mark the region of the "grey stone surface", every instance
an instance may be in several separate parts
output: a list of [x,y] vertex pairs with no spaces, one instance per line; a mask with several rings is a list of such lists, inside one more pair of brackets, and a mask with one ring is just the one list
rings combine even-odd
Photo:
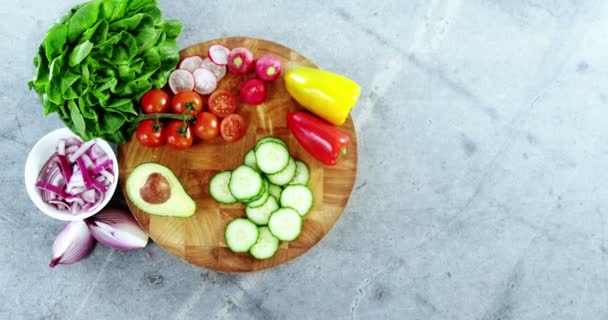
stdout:
[[23,182],[24,161],[35,142],[47,132],[62,126],[55,115],[44,119],[37,97],[25,87],[33,73],[32,56],[51,23],[78,1],[7,1],[0,7],[0,103],[5,114],[0,118],[0,319],[288,319],[608,319],[608,7],[607,0],[556,1],[529,0],[301,1],[159,1],[166,16],[180,19],[186,27],[179,39],[180,46],[227,35],[257,36],[285,44],[317,62],[322,67],[351,77],[363,86],[363,94],[353,113],[359,141],[359,173],[351,201],[337,225],[320,243],[301,258],[276,268],[252,274],[225,275],[188,265],[152,244],[145,251],[117,252],[98,245],[90,257],[75,265],[49,269],[50,247],[62,223],[43,216],[28,199]]

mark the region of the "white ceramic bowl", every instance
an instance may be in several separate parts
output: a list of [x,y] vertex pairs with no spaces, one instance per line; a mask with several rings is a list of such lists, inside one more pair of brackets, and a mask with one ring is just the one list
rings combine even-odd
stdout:
[[97,139],[97,144],[108,156],[113,162],[113,173],[115,178],[113,183],[108,189],[101,204],[95,210],[74,214],[56,209],[55,207],[44,202],[42,199],[40,191],[35,186],[40,170],[55,151],[59,140],[71,137],[78,137],[67,128],[62,128],[50,132],[39,140],[30,152],[25,165],[25,182],[28,194],[35,205],[45,214],[53,218],[66,221],[81,220],[94,215],[104,208],[108,203],[112,197],[116,189],[118,182],[118,165],[116,157],[110,145],[105,140]]

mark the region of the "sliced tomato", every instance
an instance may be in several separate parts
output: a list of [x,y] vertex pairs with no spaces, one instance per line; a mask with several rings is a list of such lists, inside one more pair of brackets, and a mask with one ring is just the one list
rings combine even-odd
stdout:
[[190,128],[187,123],[182,120],[171,120],[167,126],[166,137],[166,141],[168,146],[174,149],[179,150],[183,150],[189,148],[193,143],[193,137]]
[[202,112],[197,115],[197,120],[192,127],[194,134],[199,138],[205,140],[209,140],[213,139],[219,135],[219,123],[217,117],[211,113],[207,112]]
[[220,127],[221,137],[228,142],[233,142],[237,141],[244,135],[246,130],[246,126],[245,119],[241,116],[237,114],[232,114],[224,118],[221,122]]
[[203,107],[203,100],[199,94],[193,91],[179,91],[173,98],[171,104],[171,108],[174,113],[181,114],[188,114],[193,115],[197,114],[202,111]]
[[213,92],[210,96],[208,102],[208,107],[209,111],[219,118],[223,118],[235,112],[237,107],[236,102],[236,98],[234,94],[227,90],[220,89]]

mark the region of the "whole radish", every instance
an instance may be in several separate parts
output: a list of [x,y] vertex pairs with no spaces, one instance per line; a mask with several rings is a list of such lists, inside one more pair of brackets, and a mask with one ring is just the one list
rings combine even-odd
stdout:
[[279,59],[275,55],[267,54],[257,59],[255,66],[255,73],[258,78],[265,81],[270,82],[276,80],[280,76],[281,72],[281,63]]
[[265,83],[257,78],[252,78],[245,81],[241,84],[240,91],[240,96],[243,101],[248,104],[253,105],[257,105],[265,101],[268,95],[268,91]]
[[245,74],[251,71],[254,65],[254,55],[249,49],[245,48],[235,48],[230,51],[227,59],[227,63],[228,69],[232,72],[236,74]]

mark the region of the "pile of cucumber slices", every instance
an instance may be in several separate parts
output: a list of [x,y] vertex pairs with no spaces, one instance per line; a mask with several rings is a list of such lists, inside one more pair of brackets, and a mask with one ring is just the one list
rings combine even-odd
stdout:
[[246,205],[246,212],[247,218],[237,218],[228,223],[225,230],[225,238],[227,246],[234,252],[241,253],[248,252],[257,259],[269,259],[277,252],[281,241],[289,242],[298,238],[302,229],[303,218],[311,209],[313,205],[313,194],[308,185],[310,178],[310,172],[308,167],[304,162],[294,159],[290,154],[287,144],[280,138],[269,136],[259,140],[254,147],[246,154],[243,164],[231,171],[223,171],[217,174],[210,180],[209,191],[212,197],[220,203],[229,204],[240,202]]

